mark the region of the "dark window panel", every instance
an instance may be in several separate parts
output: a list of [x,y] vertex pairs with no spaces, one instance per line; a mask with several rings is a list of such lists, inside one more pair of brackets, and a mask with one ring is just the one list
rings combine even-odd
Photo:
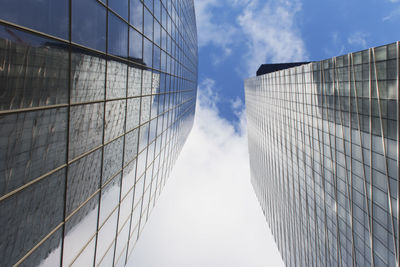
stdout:
[[108,53],[117,56],[125,58],[128,57],[128,25],[120,19],[110,12],[109,11],[108,18]]
[[102,181],[102,185],[106,183],[109,179],[119,171],[122,169],[123,146],[124,141],[123,137],[121,137],[108,144],[104,147],[103,168]]
[[69,160],[73,159],[78,156],[93,149],[98,146],[102,144],[103,126],[104,103],[96,103],[92,104],[73,106],[70,109],[70,119],[69,142]]
[[71,53],[71,103],[82,103],[92,101],[104,100],[106,61],[102,56],[83,50],[77,49],[73,49]]
[[69,39],[68,35],[69,13],[69,6],[68,0],[46,0],[40,1],[18,0],[5,0],[1,2],[0,19],[7,21],[26,27],[65,39]]
[[128,21],[128,9],[129,11],[128,4],[128,0],[108,0],[108,2],[109,8],[110,8],[123,18]]
[[66,208],[66,216],[70,215],[74,211],[92,195],[95,191],[99,189],[100,180],[101,174],[101,161],[102,151],[103,150],[99,149],[94,152],[74,162],[69,166],[68,175],[67,185]]
[[114,101],[106,102],[105,126],[104,135],[105,133],[105,142],[107,142],[117,137],[122,134],[123,134],[125,126],[125,120],[126,100],[117,100],[119,101]]
[[[138,150],[138,129],[136,129],[126,134],[125,145],[124,152],[125,150],[124,165],[125,165],[135,158],[137,156]],[[124,172],[129,172],[129,170],[124,170]]]
[[0,110],[4,110],[26,108],[68,103],[68,51],[66,46],[59,42],[37,36],[6,26],[0,26],[0,56],[2,59],[2,67],[0,71]]
[[100,4],[95,0],[72,0],[72,41],[87,47],[105,52],[106,48],[106,9]]
[[[12,266],[30,250],[35,245],[40,241],[63,220],[64,194],[64,190],[66,171],[63,169],[0,202],[0,224],[8,231],[0,231],[0,258],[3,266]],[[44,253],[37,254],[37,258],[31,258],[30,261],[35,265],[39,264]],[[52,249],[56,249],[60,241],[51,243]]]
[[66,163],[67,129],[67,108],[45,110],[10,114],[0,116],[0,138],[5,141],[0,142],[0,194],[1,196]]
[[35,266],[52,266],[56,267],[61,265],[61,249],[62,231],[62,227],[54,233],[42,244],[30,255],[22,262],[20,266],[26,267]]

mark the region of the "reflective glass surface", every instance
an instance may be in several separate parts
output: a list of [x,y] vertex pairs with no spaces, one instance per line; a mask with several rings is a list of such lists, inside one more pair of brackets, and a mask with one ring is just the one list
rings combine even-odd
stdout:
[[72,0],[72,41],[85,46],[102,51],[105,51],[106,45],[106,14],[107,10],[100,4],[95,0]]
[[[41,1],[19,0],[3,0],[1,4],[2,8],[0,10],[0,19],[7,21],[42,32],[47,34],[56,36],[64,39],[68,39],[69,12],[68,10],[69,0],[45,0]],[[35,13],[35,17],[31,15]]]
[[251,175],[252,183],[286,266],[396,266],[398,229],[399,143],[399,89],[399,42],[318,62],[314,62],[248,79],[245,83]]
[[185,0],[165,2],[132,0],[119,1],[87,0],[23,1],[3,1],[0,13],[0,127],[0,227],[4,230],[0,235],[0,266],[124,266],[143,228],[166,179],[191,129],[195,110],[197,83],[197,38],[193,0]]
[[61,42],[54,41],[50,39],[31,34],[0,25],[0,110],[27,108],[68,103],[68,52]]
[[119,18],[113,14],[109,12],[108,17],[108,53],[116,56],[123,57],[128,57],[128,25]]

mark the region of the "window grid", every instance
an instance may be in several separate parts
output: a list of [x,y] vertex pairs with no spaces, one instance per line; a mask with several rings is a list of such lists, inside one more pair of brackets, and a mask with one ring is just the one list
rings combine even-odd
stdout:
[[314,62],[248,79],[245,83],[251,174],[252,183],[284,261],[289,266],[399,266],[398,200],[399,184],[399,97],[399,42],[318,62]]

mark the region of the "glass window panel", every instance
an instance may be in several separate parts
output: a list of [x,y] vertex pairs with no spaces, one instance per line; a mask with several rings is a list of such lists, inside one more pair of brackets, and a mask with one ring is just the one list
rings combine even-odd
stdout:
[[160,1],[161,0],[154,0],[154,16],[158,19],[156,20],[161,21],[161,5],[162,5]]
[[29,256],[18,266],[27,267],[34,266],[45,267],[49,266],[54,267],[60,266],[61,262],[61,252],[62,228],[61,228],[55,232]]
[[128,25],[113,14],[109,11],[108,34],[108,53],[117,56],[126,58],[128,55]]
[[153,57],[154,61],[153,64],[153,68],[158,69],[160,69],[161,60],[160,57],[160,48],[156,46],[154,46],[154,50],[153,50],[154,52]]
[[[100,228],[103,224],[114,211],[117,211],[117,207],[119,203],[120,192],[121,184],[121,174],[119,174],[111,180],[103,189],[102,187],[101,196],[100,206],[99,223]],[[109,242],[107,245],[110,244]]]
[[45,0],[41,1],[19,0],[3,0],[1,5],[0,14],[0,19],[4,20],[23,26],[65,39],[68,39],[69,27],[69,1],[65,0]]
[[[68,51],[64,49],[61,43],[23,32],[10,27],[0,26],[0,53],[2,60],[2,71],[0,71],[0,89],[1,93],[0,102],[0,110],[17,109],[68,103]],[[15,38],[21,40],[16,43]]]
[[142,70],[138,68],[134,67],[129,67],[128,86],[128,97],[137,96],[141,95]]
[[[4,266],[12,266],[59,224],[63,219],[64,196],[66,171],[63,169],[46,178],[11,196],[0,202],[0,225],[7,230],[0,231],[0,257]],[[30,259],[31,262],[38,264],[42,258]],[[51,244],[56,248],[58,244],[57,240]]]
[[138,157],[137,170],[137,179],[143,179],[143,177],[141,177],[145,170],[146,164],[147,150],[144,150],[141,154],[140,153]]
[[160,24],[156,21],[154,21],[154,41],[159,47],[161,44],[161,29]]
[[107,62],[108,66],[107,67],[107,94],[106,92],[107,99],[123,98],[126,97],[127,89],[127,66],[126,64],[111,60]]
[[152,92],[153,96],[155,94],[160,93],[160,73],[155,71],[152,74]]
[[140,108],[140,98],[130,98],[132,99],[128,99],[128,104],[127,113],[128,111],[127,118],[126,128],[127,130],[128,131],[139,126],[139,118],[140,112],[139,114]]
[[149,142],[152,142],[156,137],[156,131],[157,123],[157,119],[153,119],[150,123],[150,129]]
[[142,91],[142,95],[150,95],[152,92],[152,72],[148,71],[143,71]]
[[122,228],[124,224],[127,224],[129,228],[129,216],[132,210],[133,194],[134,191],[133,190],[127,191],[130,189],[126,188],[125,189],[125,190],[127,194],[124,197],[122,193],[121,195],[124,198],[120,200],[122,201],[120,205],[119,216],[118,230],[119,232]]
[[150,11],[151,12],[153,13],[153,0],[144,0],[144,3],[146,6]]
[[124,133],[125,122],[126,100],[117,100],[119,101],[114,101],[106,102],[105,128],[104,135],[105,133],[105,142],[107,142],[119,136]]
[[153,40],[153,17],[147,9],[144,9],[144,34],[151,40]]
[[154,95],[153,97],[153,101],[151,113],[151,119],[152,119],[156,118],[159,114],[158,110],[159,98],[160,95]]
[[[100,229],[99,229],[97,242],[96,263],[97,265],[101,261],[104,266],[112,266],[112,256],[111,259],[111,263],[110,265],[106,265],[107,261],[108,262],[104,256],[108,254],[112,250],[111,255],[113,254],[114,250],[114,239],[116,235],[117,222],[118,216],[118,209],[116,209]],[[111,249],[110,247],[111,244]]]
[[130,6],[130,23],[140,32],[144,31],[143,30],[143,5],[141,1],[139,0],[129,0],[131,1]]
[[152,103],[152,98],[151,96],[141,97],[142,102],[141,100],[141,124],[148,121],[150,118],[150,111]]
[[127,241],[124,242],[126,242],[123,248],[121,253],[120,254],[116,259],[115,267],[125,267],[125,263],[127,247],[126,244],[127,246]]
[[[140,216],[141,206],[139,205],[137,205],[132,214],[131,228],[130,232],[131,238],[131,242],[132,240],[133,234],[135,231],[137,232],[139,220],[140,220]],[[134,203],[139,203],[139,202],[135,200],[137,199],[135,198],[140,199],[140,197],[138,193],[139,190],[143,191],[143,184],[141,188],[140,189],[140,184],[136,184],[135,188],[135,192]],[[136,241],[134,238],[133,240]]]
[[67,108],[61,108],[11,114],[0,116],[0,136],[4,141],[0,142],[0,196],[5,194],[50,171],[66,163],[67,129]]
[[98,50],[105,52],[106,46],[106,9],[100,4],[95,0],[72,0],[72,41],[81,45]]
[[123,229],[121,224],[122,231],[121,229],[121,231],[117,237],[117,243],[116,247],[115,258],[118,259],[126,249],[129,235],[129,220],[123,225]]
[[70,109],[69,151],[69,158],[70,160],[84,153],[89,151],[102,143],[103,125],[104,103],[95,103],[86,105],[72,106]]
[[[111,246],[106,253],[100,260],[98,267],[105,267],[112,266],[113,264],[113,260],[114,252],[115,242],[113,242]],[[97,257],[96,260],[97,262]]]
[[[126,164],[135,158],[138,152],[137,153],[138,146],[137,148],[138,142],[138,129],[136,129],[126,134],[125,139],[125,152],[124,163]],[[128,170],[124,170],[124,172],[126,171]]]
[[108,0],[108,4],[110,8],[126,20],[128,21],[128,0]]
[[83,249],[86,244],[92,240],[96,231],[97,225],[98,205],[99,197],[100,196],[96,195],[87,203],[65,223],[65,230],[63,254],[63,266],[68,266],[73,263],[77,256],[79,252]]
[[83,50],[77,49],[73,49],[71,55],[71,103],[81,103],[85,102],[103,100],[104,98],[104,94],[106,62],[102,56]]
[[129,51],[129,56],[131,61],[136,62],[140,64],[143,64],[143,59],[142,61],[143,55],[142,57],[143,47],[143,36],[133,28],[130,28],[130,39],[129,46],[130,44]]
[[101,156],[103,150],[99,149],[94,152],[88,155],[69,165],[67,185],[66,208],[66,213],[67,217],[70,214],[90,197],[95,191],[99,189],[100,184],[101,166]]
[[135,183],[136,162],[136,161],[137,160],[134,160],[125,168],[124,173],[122,180],[122,187],[121,196],[123,197],[127,194],[129,190],[131,190]]
[[144,38],[143,57],[143,61],[144,65],[151,68],[152,66],[152,62],[153,46],[151,42],[148,39]]
[[104,148],[103,167],[102,184],[106,183],[109,179],[119,171],[122,169],[123,146],[123,137],[121,137],[106,145]]
[[92,266],[94,262],[95,247],[96,241],[94,237],[90,242],[85,248],[79,255],[78,257],[71,266],[73,267],[88,266]]

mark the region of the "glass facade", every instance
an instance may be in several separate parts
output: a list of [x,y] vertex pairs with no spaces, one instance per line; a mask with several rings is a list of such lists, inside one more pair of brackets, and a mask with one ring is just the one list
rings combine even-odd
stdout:
[[124,266],[129,257],[193,124],[197,89],[197,33],[193,0],[46,0],[40,1],[18,0],[4,0],[0,10],[0,228],[0,266]]
[[399,266],[399,216],[399,116],[400,108],[399,97],[399,42],[392,44],[262,75],[245,80],[251,176],[253,186],[286,266]]

